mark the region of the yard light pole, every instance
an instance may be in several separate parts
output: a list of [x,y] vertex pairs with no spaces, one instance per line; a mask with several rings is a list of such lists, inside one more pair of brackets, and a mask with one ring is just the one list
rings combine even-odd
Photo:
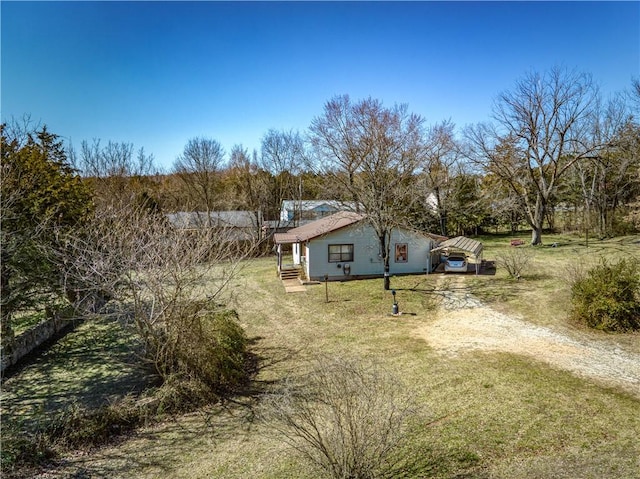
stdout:
[[325,287],[325,296],[327,304],[329,302],[328,289],[328,274],[325,273],[324,277]]
[[399,313],[399,308],[398,304],[396,300],[396,291],[394,290],[392,290],[393,299],[392,312],[393,315],[398,315]]

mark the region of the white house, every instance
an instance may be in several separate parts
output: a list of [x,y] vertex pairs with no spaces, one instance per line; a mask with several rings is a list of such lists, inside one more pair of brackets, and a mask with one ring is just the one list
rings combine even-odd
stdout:
[[355,204],[352,202],[344,202],[333,200],[283,200],[280,213],[280,223],[287,223],[303,224],[312,220],[316,220],[333,214],[340,211],[355,211]]
[[[352,212],[340,212],[291,230],[286,233],[277,233],[274,237],[278,252],[278,269],[282,272],[282,245],[291,244],[294,264],[303,268],[307,278],[314,280],[322,280],[326,276],[331,280],[384,276],[384,267],[379,242],[374,230],[365,220],[363,216]],[[434,237],[404,229],[397,228],[391,233],[390,250],[390,275],[410,274],[431,272],[438,260],[438,254],[432,255],[431,250],[437,246],[437,241]]]

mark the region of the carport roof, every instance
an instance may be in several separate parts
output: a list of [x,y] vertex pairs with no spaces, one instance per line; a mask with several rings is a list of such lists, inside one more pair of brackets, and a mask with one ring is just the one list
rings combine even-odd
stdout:
[[483,245],[478,241],[463,236],[459,236],[444,241],[437,247],[430,251],[458,250],[470,253],[477,257],[482,253]]

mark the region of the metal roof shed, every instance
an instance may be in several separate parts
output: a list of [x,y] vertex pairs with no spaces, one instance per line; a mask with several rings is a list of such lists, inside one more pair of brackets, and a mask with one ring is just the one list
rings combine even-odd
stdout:
[[468,256],[474,256],[475,262],[476,274],[479,274],[481,262],[483,247],[481,242],[462,236],[458,236],[441,242],[437,247],[431,250],[433,252],[444,251],[448,256],[452,252],[463,252]]

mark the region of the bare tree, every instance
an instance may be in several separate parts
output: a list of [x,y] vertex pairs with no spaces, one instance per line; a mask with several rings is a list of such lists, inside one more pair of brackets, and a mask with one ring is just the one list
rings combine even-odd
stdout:
[[64,273],[62,277],[65,289],[72,291],[76,307],[89,312],[98,312],[106,301],[113,300],[125,311],[130,312],[145,349],[145,357],[161,378],[166,379],[173,374],[180,373],[199,375],[210,370],[205,361],[196,360],[198,370],[192,370],[194,355],[206,356],[215,345],[215,335],[207,322],[211,315],[220,313],[230,301],[233,291],[227,286],[242,266],[242,260],[251,253],[246,244],[239,243],[232,228],[204,228],[186,231],[172,227],[163,217],[149,214],[148,210],[125,205],[125,209],[116,208],[100,209],[87,227],[72,236],[67,235],[64,246],[57,253],[57,261]]
[[234,189],[234,195],[238,204],[242,205],[242,208],[257,211],[261,205],[261,191],[262,189],[258,183],[259,169],[257,162],[253,162],[247,149],[241,145],[234,145],[231,150],[228,168],[231,176]]
[[71,147],[73,166],[79,170],[83,176],[96,178],[119,177],[147,176],[155,173],[154,156],[146,154],[143,147],[138,150],[134,159],[134,147],[132,143],[108,141],[102,148],[100,139],[94,139],[91,144],[82,140],[79,157]]
[[390,289],[389,269],[390,253],[390,239],[393,229],[408,222],[405,212],[408,204],[414,201],[410,186],[422,152],[422,117],[409,113],[407,105],[397,105],[391,108],[384,107],[380,101],[369,98],[353,104],[347,96],[340,96],[328,102],[323,115],[314,119],[310,128],[312,144],[318,159],[317,169],[345,192],[345,199],[353,201],[375,231],[379,241],[380,251],[384,265],[384,288]]
[[262,139],[261,146],[260,167],[271,175],[271,198],[267,206],[267,212],[270,217],[279,218],[279,212],[283,200],[292,199],[301,199],[301,179],[300,174],[306,162],[307,154],[305,148],[304,141],[298,132],[290,131],[281,131],[270,129]]
[[[109,141],[103,146],[100,139],[94,139],[91,143],[82,140],[79,153],[70,145],[67,152],[71,163],[92,186],[95,193],[96,202],[102,205],[111,205],[135,201],[138,196],[142,195],[141,185],[133,185],[134,179],[150,178],[155,172],[154,157],[145,153],[142,147],[134,154],[134,147],[133,143]],[[142,191],[148,190],[150,185],[146,184]]]
[[[323,116],[314,119],[311,126],[311,141],[317,159],[326,165],[318,169],[324,173],[329,168],[334,172],[332,176],[339,175],[344,177],[334,193],[342,200],[349,200],[355,203],[358,210],[360,206],[352,191],[355,187],[355,179],[363,160],[359,137],[365,134],[358,123],[355,114],[355,106],[347,94],[333,98],[325,104]],[[334,181],[328,181],[329,185],[334,185],[334,190],[336,189]],[[345,183],[349,188],[344,188]]]
[[189,140],[182,153],[176,160],[173,166],[173,170],[193,197],[196,208],[200,208],[206,212],[208,226],[211,226],[210,213],[215,210],[216,198],[216,188],[218,180],[218,175],[224,164],[225,153],[220,143],[213,139],[197,137]]
[[578,183],[583,205],[586,222],[585,228],[588,236],[591,223],[592,210],[597,212],[598,233],[602,236],[613,234],[613,220],[618,209],[635,198],[638,194],[639,182],[637,177],[640,154],[640,129],[633,123],[631,115],[621,96],[616,96],[603,107],[595,110],[592,136],[598,143],[604,145],[596,153],[573,165],[574,182]]
[[94,139],[92,143],[86,141],[82,141],[80,149],[80,153],[74,165],[81,171],[84,176],[95,178],[124,177],[134,174],[132,158],[133,158],[133,143],[117,142],[110,141],[102,147],[100,139]]
[[[629,96],[631,100],[632,106],[635,112],[640,112],[640,77],[633,79],[631,91],[629,92]],[[639,120],[636,118],[636,122]]]
[[487,171],[502,178],[519,197],[526,213],[526,218],[532,229],[531,244],[541,244],[543,223],[547,209],[557,189],[559,180],[574,163],[597,153],[602,146],[590,136],[593,113],[597,98],[597,91],[589,75],[554,69],[545,74],[530,73],[518,82],[513,90],[502,93],[496,101],[493,116],[498,126],[483,124],[467,130],[466,135],[472,148],[472,159],[481,163]]
[[417,408],[405,386],[389,371],[375,364],[347,358],[320,358],[309,374],[297,380],[289,379],[280,390],[267,397],[264,403],[264,419],[269,427],[283,440],[327,477],[361,479],[398,477],[404,465],[402,455],[397,453],[404,445],[406,431],[410,417],[416,413]]
[[455,125],[450,121],[444,121],[429,128],[426,132],[421,166],[422,174],[421,188],[425,201],[425,208],[435,210],[440,227],[440,234],[448,236],[447,219],[449,207],[449,198],[451,190],[451,180],[455,173],[454,169],[459,159],[459,147],[455,138]]

